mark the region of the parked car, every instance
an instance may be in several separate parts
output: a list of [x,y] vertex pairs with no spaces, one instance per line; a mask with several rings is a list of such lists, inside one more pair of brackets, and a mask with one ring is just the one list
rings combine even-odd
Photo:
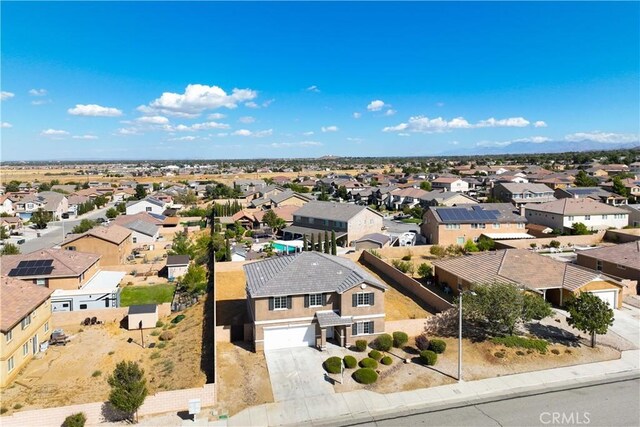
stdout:
[[69,213],[63,213],[61,216],[62,219],[69,219]]

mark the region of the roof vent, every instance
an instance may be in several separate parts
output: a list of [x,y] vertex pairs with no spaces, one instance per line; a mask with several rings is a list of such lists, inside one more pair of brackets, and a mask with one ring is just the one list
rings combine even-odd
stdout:
[[342,275],[342,271],[340,270],[338,270],[337,273],[338,275]]
[[314,262],[310,265],[315,266],[319,265],[318,264],[317,262]]

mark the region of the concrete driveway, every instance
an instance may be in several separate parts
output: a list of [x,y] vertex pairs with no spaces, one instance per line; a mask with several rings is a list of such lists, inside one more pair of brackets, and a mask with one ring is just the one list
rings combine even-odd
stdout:
[[330,356],[327,352],[322,352],[310,347],[299,347],[287,349],[272,350],[264,351],[272,387],[274,398],[276,402],[286,401],[300,398],[326,395],[335,393],[332,384],[325,378],[325,372],[322,366],[324,360]]
[[623,304],[621,309],[614,311],[615,320],[610,329],[619,335],[631,342],[636,348],[640,348],[640,309],[634,307],[626,304]]

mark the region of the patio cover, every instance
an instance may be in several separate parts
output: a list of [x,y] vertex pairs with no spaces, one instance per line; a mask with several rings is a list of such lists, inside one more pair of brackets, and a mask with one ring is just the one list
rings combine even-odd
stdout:
[[341,317],[336,313],[332,311],[316,311],[316,317],[321,328],[349,325],[353,324],[353,318],[349,316],[350,317]]
[[[316,236],[320,234],[324,235],[324,230],[293,225],[287,227],[282,230],[285,233],[304,235],[311,236],[312,234]],[[347,235],[347,232],[336,232],[336,239],[339,239]],[[332,231],[326,230],[330,233]]]

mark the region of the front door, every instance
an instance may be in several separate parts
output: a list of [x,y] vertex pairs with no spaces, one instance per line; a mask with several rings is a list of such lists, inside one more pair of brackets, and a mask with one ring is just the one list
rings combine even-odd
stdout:
[[334,336],[334,328],[332,327],[328,327],[326,330],[326,338],[328,339],[332,339]]

